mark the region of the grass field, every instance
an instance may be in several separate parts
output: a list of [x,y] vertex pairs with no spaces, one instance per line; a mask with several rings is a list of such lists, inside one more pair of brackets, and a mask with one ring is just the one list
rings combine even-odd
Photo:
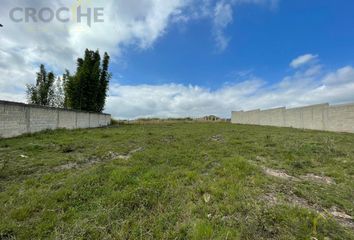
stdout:
[[0,239],[204,239],[354,239],[354,223],[351,218],[354,214],[354,134],[344,134],[255,126],[241,126],[224,123],[165,123],[161,124],[127,125],[101,129],[68,131],[62,130],[42,133],[0,141]]

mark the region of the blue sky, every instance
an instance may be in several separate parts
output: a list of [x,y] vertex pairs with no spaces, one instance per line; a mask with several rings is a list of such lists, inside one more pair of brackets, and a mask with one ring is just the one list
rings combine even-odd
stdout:
[[[0,30],[0,98],[6,100],[25,101],[25,84],[34,82],[39,63],[45,63],[47,67],[59,75],[66,69],[73,71],[75,67],[75,59],[82,54],[85,48],[96,49],[109,52],[112,58],[111,69],[113,77],[105,111],[111,113],[114,117],[128,119],[140,117],[196,117],[213,114],[228,118],[232,110],[245,110],[286,106],[292,107],[326,102],[336,104],[354,101],[354,2],[347,0],[340,1],[300,0],[295,1],[283,0],[129,0],[81,1],[81,7],[104,7],[104,23],[94,23],[91,27],[71,21],[65,24],[57,21],[46,23],[15,23],[9,19],[9,11],[15,7],[29,5],[27,0],[5,0],[0,11],[0,19],[5,27]],[[38,10],[43,7],[51,8],[79,6],[77,2],[72,0],[50,1],[38,0],[29,4]]]
[[210,88],[218,88],[226,82],[232,82],[237,81],[237,72],[250,72],[263,77],[271,82],[278,81],[285,75],[290,73],[289,61],[305,53],[312,53],[320,55],[322,64],[334,69],[342,65],[354,64],[354,1],[339,2],[314,0],[310,1],[298,0],[300,1],[280,1],[276,9],[270,9],[266,6],[246,5],[239,6],[235,10],[233,22],[225,29],[225,34],[231,39],[227,48],[220,52],[215,45],[213,37],[210,31],[211,21],[197,21],[181,26],[177,24],[169,27],[166,34],[162,37],[149,49],[142,51],[131,48],[126,52],[124,64],[115,64],[112,69],[123,77],[118,81],[123,84],[139,84],[143,83],[156,84],[173,82],[177,83],[198,85]]

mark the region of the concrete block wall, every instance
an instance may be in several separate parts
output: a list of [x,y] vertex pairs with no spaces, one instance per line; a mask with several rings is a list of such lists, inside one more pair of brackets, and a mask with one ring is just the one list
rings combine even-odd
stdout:
[[260,121],[258,117],[259,113],[260,113],[260,109],[258,109],[256,110],[247,112],[248,117],[248,121],[252,124],[256,125],[260,124]]
[[354,104],[333,105],[325,104],[321,104],[303,107],[287,109],[286,108],[282,108],[263,110],[256,110],[244,112],[245,111],[238,111],[232,112],[232,123],[243,124],[260,125],[271,126],[288,127],[319,130],[341,132],[347,132],[354,133]]
[[77,115],[77,120],[76,122],[77,126],[75,127],[80,128],[90,128],[90,114],[88,113],[78,112]]
[[303,119],[302,112],[301,108],[295,108],[293,109],[287,109],[285,113],[285,127],[302,128],[303,128]]
[[276,126],[280,126],[278,125],[284,126],[285,124],[285,115],[284,117],[285,108],[279,108],[275,109],[271,109],[263,111],[261,111],[259,116],[258,116],[260,124],[261,125]]
[[302,121],[303,123],[302,128],[306,129],[323,130],[328,130],[326,129],[327,121],[327,111],[329,107],[329,104],[318,104],[320,105],[316,105],[300,108],[302,112]]
[[328,129],[331,131],[350,132],[354,132],[354,104],[344,104],[346,105],[342,105],[332,106],[332,107],[328,109],[328,116],[327,114],[328,120]]
[[27,108],[23,105],[17,104],[4,104],[6,103],[0,101],[0,137],[1,135],[5,137],[10,136],[15,136],[23,134],[28,132],[29,130],[29,108]]
[[18,136],[27,133],[32,133],[50,129],[54,129],[63,128],[67,129],[86,128],[93,128],[97,127],[108,126],[111,121],[111,116],[108,114],[103,114],[86,112],[38,106],[0,100],[0,138],[5,138]]
[[104,126],[109,125],[109,122],[107,122],[111,120],[107,118],[107,115],[104,115],[100,114],[99,117],[99,126]]
[[89,123],[91,128],[95,127],[100,126],[99,123],[99,114],[90,113],[89,115],[90,119],[90,123]]
[[244,123],[243,119],[243,115],[244,117],[243,111],[233,111],[232,113],[232,117],[233,123],[240,124],[242,124],[243,121]]
[[30,115],[29,113],[30,117],[29,121],[30,125],[29,132],[32,133],[41,131],[49,129],[52,130],[58,128],[58,110],[54,109],[40,108],[30,107],[29,109]]
[[59,110],[59,117],[58,124],[58,128],[73,129],[77,128],[76,122],[77,120],[77,113],[72,111]]

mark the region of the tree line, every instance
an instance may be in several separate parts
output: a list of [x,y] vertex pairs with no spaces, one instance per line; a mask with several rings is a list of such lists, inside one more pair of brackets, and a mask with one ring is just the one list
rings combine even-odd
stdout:
[[53,72],[47,72],[43,64],[40,65],[40,69],[37,74],[36,83],[27,85],[27,96],[29,104],[34,104],[46,106],[97,112],[102,112],[104,109],[111,74],[109,71],[110,56],[105,52],[102,60],[98,50],[94,51],[86,49],[84,57],[77,59],[76,73],[72,74],[67,70],[66,70],[62,77],[56,77]]

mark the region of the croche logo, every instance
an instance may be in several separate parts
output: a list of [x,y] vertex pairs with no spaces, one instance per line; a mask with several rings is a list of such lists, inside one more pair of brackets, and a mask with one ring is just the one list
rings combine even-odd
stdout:
[[55,21],[66,23],[71,21],[77,23],[86,23],[90,28],[93,23],[97,23],[104,22],[104,7],[91,7],[92,3],[91,0],[77,0],[69,7],[65,7],[65,6],[57,8],[47,7],[36,8],[30,7],[18,7],[12,8],[9,12],[9,16],[12,21],[18,23],[49,23]]

